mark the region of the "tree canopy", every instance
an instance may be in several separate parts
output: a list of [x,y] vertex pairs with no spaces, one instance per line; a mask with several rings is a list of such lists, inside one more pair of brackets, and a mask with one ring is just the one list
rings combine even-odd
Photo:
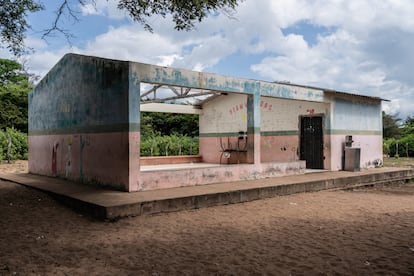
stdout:
[[18,55],[22,53],[24,49],[24,42],[25,34],[26,30],[30,27],[27,21],[27,17],[28,13],[35,12],[40,10],[44,7],[41,4],[37,3],[33,0],[0,0],[0,34],[2,47],[8,48],[14,55]]
[[[160,15],[164,17],[171,14],[176,30],[190,30],[194,28],[196,23],[201,21],[209,15],[221,11],[230,14],[242,0],[107,0],[110,1],[117,1],[119,9],[126,11],[129,16],[135,21],[143,25],[146,30],[153,31],[148,19],[153,15]],[[28,14],[47,8],[40,3],[39,0],[0,0],[0,28],[1,46],[7,48],[16,56],[21,55],[24,51],[24,40],[26,31],[30,27],[27,21]],[[56,18],[52,21],[49,29],[44,31],[44,35],[48,35],[56,31],[66,33],[59,23],[62,16],[68,16],[77,19],[76,15],[79,10],[79,5],[95,4],[95,0],[56,0],[60,2],[56,14]]]
[[147,112],[141,112],[141,135],[145,138],[159,135],[163,136],[174,135],[194,137],[199,135],[199,130],[198,115],[190,114],[175,114],[169,113]]
[[146,29],[151,31],[152,29],[147,20],[151,15],[160,15],[164,17],[168,14],[171,14],[177,30],[190,30],[195,27],[194,22],[201,22],[209,13],[221,10],[227,12],[231,12],[237,5],[238,0],[162,0],[119,0],[118,8],[122,10],[126,10],[132,19],[142,24]]
[[394,115],[388,114],[383,111],[382,113],[383,127],[383,135],[384,139],[393,138],[399,138],[401,134],[400,121],[402,120],[397,116],[399,115]]
[[414,135],[414,117],[408,116],[405,120],[403,124],[403,130],[402,128],[403,135],[410,135],[408,134]]
[[20,64],[14,61],[6,59],[0,59],[0,129],[6,130],[4,129],[11,127],[23,132],[27,132],[28,100],[28,94],[32,87],[28,75],[24,73]]

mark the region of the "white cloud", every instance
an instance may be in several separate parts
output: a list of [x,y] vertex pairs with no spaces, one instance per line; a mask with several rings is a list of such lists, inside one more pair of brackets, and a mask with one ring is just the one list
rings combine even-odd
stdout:
[[150,33],[141,29],[137,28],[133,25],[130,25],[117,28],[110,28],[107,33],[97,36],[94,40],[90,41],[82,52],[86,54],[95,55],[115,59],[139,61],[149,63],[158,63],[165,59],[166,56],[177,55],[180,49],[179,45],[173,44],[167,37],[163,37],[155,33]]
[[[242,53],[256,58],[250,69],[262,78],[270,80],[285,80],[301,84],[307,84],[392,99],[391,103],[384,104],[384,108],[400,110],[403,115],[412,114],[414,94],[414,79],[411,72],[414,65],[414,56],[411,49],[414,42],[414,1],[390,0],[379,1],[375,0],[320,0],[316,1],[302,0],[252,0],[241,2],[233,19],[225,15],[211,16],[196,26],[195,30],[188,32],[175,32],[170,17],[164,19],[158,16],[150,17],[150,22],[155,29],[153,34],[143,30],[142,26],[131,23],[117,27],[109,27],[107,32],[91,38],[85,46],[71,49],[67,48],[52,51],[38,41],[31,42],[38,51],[32,56],[31,67],[41,72],[45,72],[67,51],[71,51],[110,58],[137,61],[197,70],[210,70],[228,56],[237,53]],[[81,8],[83,15],[98,15],[117,20],[126,18],[124,12],[117,10],[116,1],[96,0],[96,6],[87,5]],[[283,34],[285,28],[300,26],[305,22],[309,28],[301,33]],[[307,35],[319,30],[313,42],[309,43]],[[258,62],[257,55],[262,56]]]
[[414,93],[414,80],[411,76],[411,69],[414,65],[414,58],[411,53],[411,46],[414,42],[414,27],[412,13],[414,9],[414,4],[400,1],[272,1],[273,13],[279,16],[279,27],[288,27],[301,22],[307,22],[317,27],[335,27],[334,32],[327,35],[319,35],[316,44],[310,47],[298,36],[286,35],[280,42],[278,49],[265,58],[259,63],[252,65],[251,69],[267,79],[286,80],[303,84],[308,84],[393,99],[392,104],[387,103],[383,105],[390,110],[397,107],[403,116],[412,113]]
[[83,5],[79,4],[82,15],[86,16],[89,15],[98,15],[105,16],[111,19],[121,19],[126,17],[126,13],[122,11],[117,8],[117,1],[99,0],[95,0],[92,2],[86,3]]
[[184,68],[188,68],[193,70],[202,71],[206,68],[210,67],[216,64],[223,58],[237,50],[237,47],[234,45],[229,43],[228,39],[225,38],[219,35],[215,35],[207,40],[202,42],[192,49],[191,53],[173,64],[176,66]]
[[28,66],[31,72],[35,75],[41,78],[46,75],[51,68],[68,52],[77,52],[76,49],[65,48],[55,52],[47,51],[39,51],[34,54],[30,55],[24,58],[27,60]]

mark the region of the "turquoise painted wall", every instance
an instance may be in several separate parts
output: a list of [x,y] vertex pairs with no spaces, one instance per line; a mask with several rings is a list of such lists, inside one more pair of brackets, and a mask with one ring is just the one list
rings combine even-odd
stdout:
[[331,123],[331,131],[340,130],[348,130],[363,131],[382,132],[381,102],[368,102],[346,99],[339,98],[335,98],[333,102],[333,111]]
[[164,67],[154,65],[130,62],[131,71],[140,81],[149,83],[180,86],[201,89],[225,92],[232,92],[251,95],[259,93],[262,96],[266,96],[282,98],[320,102],[324,102],[324,94],[321,89],[311,88],[306,88],[298,86],[255,80],[232,77],[202,72],[197,72],[188,70]]
[[[131,94],[139,94],[139,90],[134,93],[129,84],[129,67],[128,62],[110,60],[71,54],[67,54],[62,58],[29,95],[29,133],[34,134],[94,133],[126,131],[130,130],[130,122],[139,125],[139,116],[132,121],[130,117],[128,100]],[[139,112],[137,108],[135,115]]]

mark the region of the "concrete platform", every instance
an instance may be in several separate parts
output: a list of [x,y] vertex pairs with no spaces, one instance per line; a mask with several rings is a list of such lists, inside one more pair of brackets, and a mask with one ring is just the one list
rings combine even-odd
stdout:
[[237,203],[272,197],[304,192],[311,192],[332,189],[345,189],[363,186],[370,186],[402,184],[414,179],[414,169],[402,168],[379,168],[354,172],[325,172],[309,173],[302,175],[289,176],[246,181],[231,182],[206,185],[139,192],[130,193],[104,189],[59,179],[29,174],[0,174],[0,179],[17,183],[46,192],[65,204],[77,210],[88,214],[100,219],[115,219],[128,216],[134,216],[199,208]]

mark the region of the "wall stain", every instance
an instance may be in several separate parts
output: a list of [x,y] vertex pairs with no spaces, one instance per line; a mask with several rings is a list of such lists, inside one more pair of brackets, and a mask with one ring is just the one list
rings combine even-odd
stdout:
[[52,174],[56,176],[57,174],[57,150],[59,146],[59,143],[55,143],[53,146],[52,151]]

